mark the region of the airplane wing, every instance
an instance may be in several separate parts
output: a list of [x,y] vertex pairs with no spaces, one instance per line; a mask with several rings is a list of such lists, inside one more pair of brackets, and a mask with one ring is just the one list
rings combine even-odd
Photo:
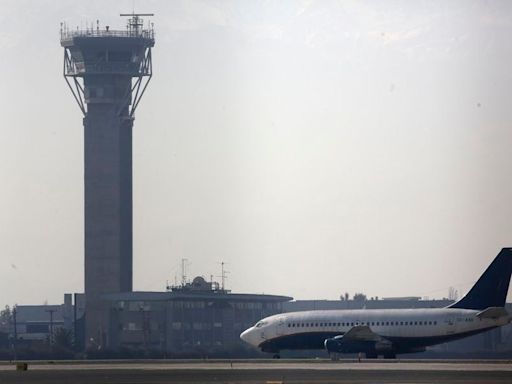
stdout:
[[348,353],[360,351],[361,349],[380,350],[390,350],[393,344],[387,339],[375,333],[367,325],[361,325],[359,326],[355,326],[343,335],[336,336],[325,340],[323,345],[328,352],[335,352]]
[[364,325],[359,325],[353,327],[347,332],[343,336],[343,340],[348,341],[378,341],[382,340],[382,337],[372,331],[368,326]]

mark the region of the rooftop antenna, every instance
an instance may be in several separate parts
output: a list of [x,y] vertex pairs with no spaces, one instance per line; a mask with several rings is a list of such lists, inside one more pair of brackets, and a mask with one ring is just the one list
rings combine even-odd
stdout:
[[186,283],[186,268],[188,264],[187,261],[189,261],[185,258],[182,258],[181,263],[181,269],[182,273],[181,278],[181,283],[182,287],[185,287]]
[[223,261],[220,262],[221,266],[221,290],[224,291],[225,289],[225,281],[227,278],[228,271],[226,271],[224,267],[226,263]]

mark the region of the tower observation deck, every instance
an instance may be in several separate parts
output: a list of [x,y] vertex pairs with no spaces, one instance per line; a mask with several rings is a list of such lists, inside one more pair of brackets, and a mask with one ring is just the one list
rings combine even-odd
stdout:
[[84,137],[85,257],[85,292],[86,296],[85,337],[87,348],[108,348],[111,324],[108,315],[108,304],[101,299],[102,294],[132,291],[132,130],[135,112],[152,75],[151,49],[154,45],[154,31],[151,23],[145,29],[142,17],[153,14],[120,14],[129,17],[125,30],[111,30],[108,26],[100,29],[99,22],[83,30],[69,30],[66,25],[61,24],[61,45],[64,49],[63,75],[83,115]]

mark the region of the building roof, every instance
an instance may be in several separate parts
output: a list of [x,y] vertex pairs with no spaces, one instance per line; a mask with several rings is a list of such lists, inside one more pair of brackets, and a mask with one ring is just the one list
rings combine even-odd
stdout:
[[50,311],[53,312],[53,321],[58,322],[63,321],[63,305],[16,305],[16,321],[20,323],[25,322],[50,322],[50,318],[51,314]]
[[137,292],[127,292],[106,294],[102,295],[102,298],[109,301],[161,301],[184,300],[220,300],[243,301],[255,301],[278,302],[286,302],[294,299],[292,297],[284,296],[260,294],[229,293],[225,291],[191,291],[151,292],[139,291]]

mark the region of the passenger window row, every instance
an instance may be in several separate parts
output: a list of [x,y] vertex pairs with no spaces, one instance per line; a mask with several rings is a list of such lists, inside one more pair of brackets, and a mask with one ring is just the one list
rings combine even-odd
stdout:
[[365,322],[339,322],[335,323],[331,322],[311,323],[301,323],[303,322],[295,323],[289,323],[286,325],[290,328],[309,327],[351,327],[360,325],[375,326],[407,326],[418,325],[422,326],[427,325],[437,325],[437,321],[399,321]]

